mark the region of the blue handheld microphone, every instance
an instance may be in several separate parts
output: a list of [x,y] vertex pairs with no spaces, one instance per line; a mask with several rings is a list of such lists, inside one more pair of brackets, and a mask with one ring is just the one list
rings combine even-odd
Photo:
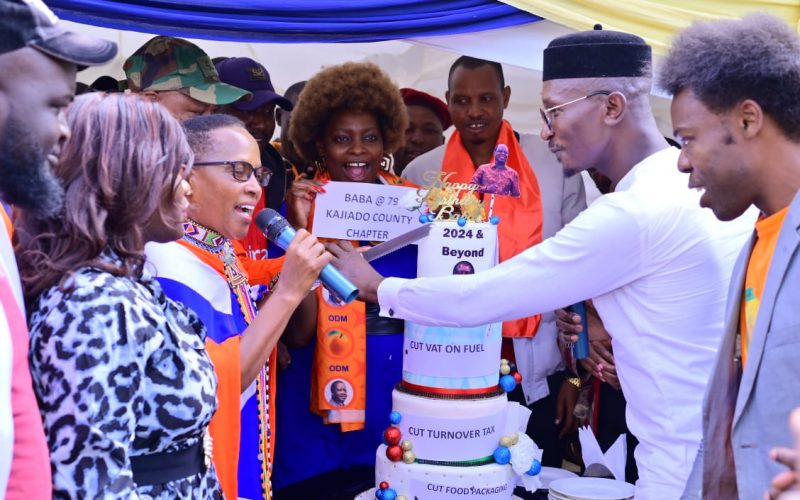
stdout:
[[580,315],[581,319],[582,330],[578,336],[578,341],[573,346],[573,350],[572,354],[574,359],[584,359],[589,357],[588,327],[584,302],[579,302],[569,307],[568,310],[576,314]]
[[[258,227],[264,233],[268,240],[285,251],[297,233],[285,218],[273,209],[265,208],[258,213],[255,220]],[[325,287],[345,303],[350,303],[358,297],[359,290],[331,264],[327,264],[320,273],[319,277]]]

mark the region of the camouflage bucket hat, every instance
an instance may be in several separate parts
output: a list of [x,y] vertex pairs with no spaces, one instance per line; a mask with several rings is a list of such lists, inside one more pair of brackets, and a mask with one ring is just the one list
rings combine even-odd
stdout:
[[128,88],[134,91],[183,91],[196,100],[209,104],[224,105],[232,103],[245,96],[250,95],[248,91],[220,82],[218,74],[211,60],[203,50],[186,40],[172,37],[158,36],[148,41],[125,61],[123,68],[126,73]]

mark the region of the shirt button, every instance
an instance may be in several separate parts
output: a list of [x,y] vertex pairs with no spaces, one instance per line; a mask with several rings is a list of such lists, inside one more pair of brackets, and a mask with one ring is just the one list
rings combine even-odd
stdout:
[[390,316],[394,316],[394,311],[391,307],[388,311],[388,313]]

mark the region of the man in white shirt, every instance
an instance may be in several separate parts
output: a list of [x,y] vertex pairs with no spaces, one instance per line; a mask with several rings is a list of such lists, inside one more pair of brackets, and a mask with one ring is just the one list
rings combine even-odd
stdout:
[[701,437],[700,405],[722,331],[725,298],[734,260],[752,226],[750,220],[722,223],[698,205],[698,193],[687,189],[688,177],[677,170],[678,150],[668,146],[657,127],[647,100],[651,86],[651,49],[640,37],[623,33],[596,30],[568,35],[553,40],[544,52],[542,137],[569,175],[593,167],[612,181],[613,192],[600,198],[554,236],[490,270],[476,275],[406,280],[380,277],[359,256],[343,246],[332,248],[367,300],[378,300],[383,314],[425,324],[464,326],[483,324],[556,309],[591,297],[612,339],[617,372],[626,399],[628,425],[640,442],[635,454],[640,477],[636,489],[636,499],[676,499],[682,491]]

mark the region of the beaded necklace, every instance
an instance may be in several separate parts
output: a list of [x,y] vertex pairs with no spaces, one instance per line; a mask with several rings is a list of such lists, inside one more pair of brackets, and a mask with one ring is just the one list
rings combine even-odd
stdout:
[[[239,268],[235,252],[229,239],[193,220],[184,222],[184,231],[183,240],[201,249],[218,256],[222,262],[225,277],[229,287],[235,296],[247,325],[250,325],[255,318],[257,311],[249,293],[250,287],[247,277]],[[261,464],[262,473],[261,477],[263,489],[266,493],[265,498],[271,498],[271,484],[272,458],[270,452],[271,426],[269,415],[269,362],[258,373],[256,381],[256,391],[259,414],[259,451],[258,458]]]

